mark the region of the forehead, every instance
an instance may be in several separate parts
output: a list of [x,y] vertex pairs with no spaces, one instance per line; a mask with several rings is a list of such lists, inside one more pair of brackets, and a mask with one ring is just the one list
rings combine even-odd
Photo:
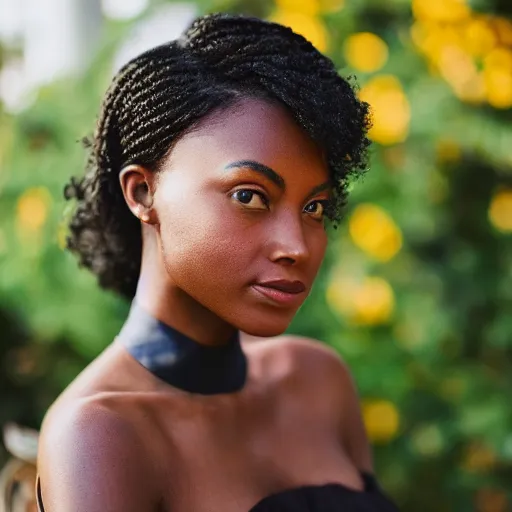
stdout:
[[170,162],[176,164],[179,169],[193,158],[196,162],[199,158],[210,169],[223,167],[234,161],[248,159],[257,161],[271,167],[281,174],[292,172],[296,178],[302,177],[312,184],[328,180],[328,168],[321,150],[298,124],[283,106],[260,99],[246,98],[225,109],[220,109],[202,119],[195,128],[184,135],[176,144],[170,156]]

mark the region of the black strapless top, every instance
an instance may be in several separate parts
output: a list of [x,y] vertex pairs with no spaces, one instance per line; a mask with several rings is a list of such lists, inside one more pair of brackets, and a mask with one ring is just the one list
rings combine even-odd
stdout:
[[[370,474],[362,472],[361,475],[364,481],[364,491],[357,491],[338,483],[330,483],[322,485],[307,485],[278,492],[264,498],[247,512],[398,512],[397,508],[381,490],[374,476]],[[39,477],[37,483],[37,504],[39,512],[44,512],[40,488]]]
[[364,491],[358,491],[338,483],[329,483],[322,485],[307,485],[278,492],[263,499],[254,506],[249,512],[398,512],[398,509],[382,491],[373,475],[361,472],[364,483]]

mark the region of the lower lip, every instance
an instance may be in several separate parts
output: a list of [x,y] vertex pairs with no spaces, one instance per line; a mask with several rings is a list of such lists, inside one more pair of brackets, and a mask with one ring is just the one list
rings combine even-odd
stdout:
[[289,293],[273,288],[263,286],[259,285],[252,285],[253,288],[258,292],[278,303],[290,305],[303,302],[305,292],[295,293]]

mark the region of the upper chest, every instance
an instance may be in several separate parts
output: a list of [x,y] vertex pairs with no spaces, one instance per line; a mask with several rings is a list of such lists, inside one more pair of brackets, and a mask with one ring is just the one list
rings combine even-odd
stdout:
[[340,444],[339,428],[336,423],[337,413],[319,400],[315,404],[277,384],[261,387],[247,388],[240,397],[213,397],[194,399],[191,403],[181,398],[165,401],[152,409],[155,415],[147,424],[147,438],[152,444],[151,450],[159,460],[164,500],[171,510],[198,511],[220,510],[238,512],[247,511],[262,498],[277,491],[309,483],[342,482],[359,486],[359,476]]
[[284,452],[315,439],[317,444],[331,438],[338,427],[336,423],[339,417],[338,411],[332,407],[332,401],[326,400],[320,387],[316,393],[296,368],[286,358],[266,357],[265,351],[248,351],[248,372],[246,384],[240,392],[206,396],[186,393],[176,390],[161,395],[149,396],[146,401],[146,413],[152,420],[145,425],[154,433],[152,437],[173,446],[177,454],[182,454],[190,461],[198,451],[203,454],[222,452],[226,456],[232,455],[238,458],[243,455],[252,460],[280,450]]
[[340,445],[333,418],[311,414],[306,407],[294,407],[271,396],[257,396],[232,406],[217,400],[186,408],[187,413],[180,411],[181,405],[174,404],[167,406],[165,415],[160,411],[151,419],[146,438],[151,445],[151,451],[158,460],[163,498],[171,510],[198,511],[220,510],[238,512],[247,511],[263,497],[280,490],[305,484],[341,481],[358,485],[358,475]]

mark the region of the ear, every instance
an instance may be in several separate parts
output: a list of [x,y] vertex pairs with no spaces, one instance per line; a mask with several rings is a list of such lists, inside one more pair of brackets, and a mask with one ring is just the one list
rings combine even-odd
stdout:
[[119,178],[122,191],[127,204],[133,214],[143,222],[147,224],[155,224],[159,221],[153,206],[154,180],[154,173],[139,165],[128,165],[120,171]]

